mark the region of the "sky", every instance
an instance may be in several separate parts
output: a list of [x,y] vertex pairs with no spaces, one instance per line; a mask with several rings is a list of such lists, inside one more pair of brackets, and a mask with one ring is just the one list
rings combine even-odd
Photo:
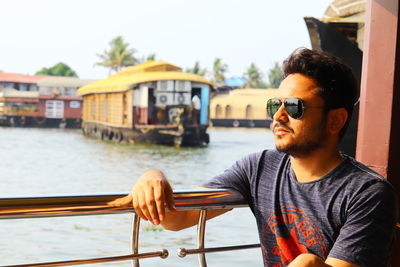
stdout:
[[137,51],[135,55],[140,57],[155,53],[158,60],[164,60],[184,68],[192,67],[197,60],[201,67],[211,70],[214,59],[219,57],[228,67],[227,77],[234,76],[242,76],[252,62],[266,75],[275,62],[281,62],[297,47],[311,47],[308,33],[303,16],[322,17],[331,0],[189,0],[55,0],[0,0],[0,27],[1,31],[0,46],[0,71],[32,75],[43,67],[50,67],[59,62],[64,62],[77,72],[79,78],[100,79],[107,77],[109,69],[94,64],[101,60],[97,55],[107,49],[111,40],[119,35]]

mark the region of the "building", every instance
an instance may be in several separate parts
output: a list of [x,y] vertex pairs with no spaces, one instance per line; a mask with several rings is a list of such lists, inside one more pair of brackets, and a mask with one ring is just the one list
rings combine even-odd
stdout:
[[277,93],[277,89],[237,89],[232,91],[228,94],[223,94],[215,96],[211,101],[210,108],[210,118],[213,126],[232,127],[269,127],[272,120],[267,117],[266,104],[267,99],[275,97]]

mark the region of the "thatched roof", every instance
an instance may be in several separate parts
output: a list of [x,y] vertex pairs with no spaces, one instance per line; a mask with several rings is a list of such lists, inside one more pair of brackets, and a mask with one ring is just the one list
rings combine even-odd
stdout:
[[323,17],[323,21],[327,22],[340,19],[347,18],[355,20],[360,17],[360,15],[363,17],[365,10],[365,5],[366,1],[364,0],[333,0],[331,4],[328,7]]
[[122,92],[133,88],[133,86],[140,83],[164,80],[183,80],[202,83],[210,85],[213,89],[213,85],[211,82],[204,78],[195,74],[180,72],[181,68],[164,61],[148,61],[150,62],[143,63],[139,65],[127,68],[116,74],[105,79],[83,86],[78,89],[77,94],[81,96],[96,93],[103,93]]

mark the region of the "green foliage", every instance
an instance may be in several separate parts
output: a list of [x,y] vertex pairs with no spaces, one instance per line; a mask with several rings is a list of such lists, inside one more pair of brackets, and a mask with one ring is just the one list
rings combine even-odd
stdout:
[[205,68],[203,70],[200,66],[199,62],[197,61],[196,60],[194,67],[192,68],[187,68],[185,72],[190,73],[191,73],[204,77],[206,75],[207,71]]
[[267,86],[263,79],[263,75],[262,74],[259,70],[257,66],[253,63],[252,62],[250,66],[244,74],[244,75],[247,80],[247,82],[241,87],[246,88],[267,88]]
[[35,73],[35,75],[43,75],[58,76],[77,77],[79,77],[78,76],[74,70],[72,70],[69,66],[64,63],[60,62],[49,68],[43,67],[42,69]]
[[162,232],[164,229],[163,228],[156,225],[147,225],[142,228],[142,229],[147,232],[151,232],[149,231],[156,232]]
[[269,82],[268,87],[271,88],[278,88],[282,80],[283,75],[282,66],[277,62],[275,62],[273,67],[269,70],[268,77]]
[[150,54],[147,57],[143,56],[137,59],[136,63],[135,64],[145,63],[146,62],[152,60],[156,60],[156,54],[154,53]]
[[102,54],[96,54],[102,60],[94,65],[104,66],[105,67],[110,68],[110,75],[112,71],[118,72],[124,67],[133,65],[138,64],[139,60],[133,56],[136,50],[132,48],[128,48],[129,43],[125,43],[122,36],[118,36],[109,43],[110,47],[107,51],[106,49]]
[[156,54],[154,53],[149,55],[148,55],[146,59],[147,60],[145,61],[156,60]]
[[213,69],[211,75],[212,76],[211,79],[215,84],[222,83],[225,79],[225,73],[226,73],[228,69],[228,65],[221,62],[223,61],[219,58],[216,58],[213,65]]
[[89,231],[91,230],[87,227],[82,226],[77,224],[74,224],[74,229],[77,230],[85,231]]

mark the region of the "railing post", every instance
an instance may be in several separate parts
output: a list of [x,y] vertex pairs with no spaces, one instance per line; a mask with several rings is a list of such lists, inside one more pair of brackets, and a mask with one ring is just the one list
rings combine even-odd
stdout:
[[[138,249],[139,235],[140,217],[135,213],[134,213],[132,222],[131,233],[132,231],[131,240],[131,253],[135,255],[138,254]],[[139,259],[133,259],[131,263],[132,263],[132,267],[138,267],[140,266],[139,261]]]
[[[207,209],[201,209],[200,211],[198,224],[197,233],[197,248],[200,249],[204,249],[205,231],[206,221],[207,213]],[[205,253],[200,253],[199,255],[198,253],[199,266],[202,267],[206,267],[207,265],[205,255]]]

